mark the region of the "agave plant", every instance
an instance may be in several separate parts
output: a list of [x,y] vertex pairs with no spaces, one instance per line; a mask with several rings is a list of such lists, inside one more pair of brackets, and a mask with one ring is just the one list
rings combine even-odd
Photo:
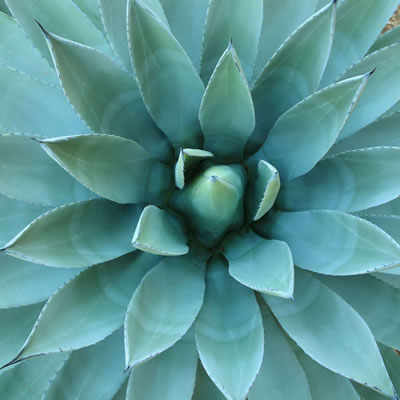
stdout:
[[400,292],[400,30],[378,35],[400,2],[396,0],[284,0],[2,0],[0,18],[0,283],[0,397],[9,400],[162,400],[262,400],[399,399],[400,381]]

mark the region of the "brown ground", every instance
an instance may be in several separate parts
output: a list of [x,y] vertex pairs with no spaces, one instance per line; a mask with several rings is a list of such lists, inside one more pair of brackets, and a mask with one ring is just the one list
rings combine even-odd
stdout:
[[385,32],[393,28],[398,25],[400,25],[400,6],[399,6],[393,16],[385,27],[383,31],[384,32]]

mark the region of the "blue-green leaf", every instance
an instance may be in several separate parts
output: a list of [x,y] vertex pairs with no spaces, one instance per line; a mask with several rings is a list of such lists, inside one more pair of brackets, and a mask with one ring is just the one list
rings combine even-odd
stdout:
[[254,129],[255,125],[255,116],[253,104],[247,81],[234,48],[231,42],[227,49],[219,60],[209,81],[201,104],[199,116],[200,122],[205,139],[204,147],[218,157],[230,160],[241,160],[243,156],[244,145]]
[[202,400],[206,399],[219,400],[226,400],[226,397],[222,394],[209,377],[200,362],[197,369],[195,389],[192,400]]
[[291,338],[311,357],[321,365],[343,376],[372,388],[388,396],[394,397],[393,387],[372,334],[364,320],[346,302],[325,286],[310,273],[305,271],[297,270],[294,300],[286,300],[275,297],[264,295],[263,296],[281,325]]
[[356,214],[359,214],[365,216],[400,216],[400,196],[395,199],[391,201],[381,205],[364,210],[363,210]]
[[310,400],[312,399],[308,382],[302,367],[296,357],[289,343],[266,305],[259,304],[263,313],[263,321],[265,336],[265,348],[263,360],[259,373],[250,391],[248,400],[265,400],[267,393],[269,398],[276,400],[286,400],[290,399],[305,400]]
[[169,167],[154,159],[137,143],[131,140],[111,135],[80,135],[43,140],[39,141],[43,148],[49,155],[81,183],[104,198],[120,203],[128,203],[163,202],[163,198],[172,182],[172,178]]
[[391,29],[380,35],[371,47],[368,52],[368,54],[372,53],[383,48],[399,42],[400,42],[400,26],[396,26]]
[[40,354],[79,349],[99,342],[122,326],[127,307],[131,297],[145,275],[150,270],[159,262],[160,258],[140,252],[136,252],[106,263],[97,265],[85,270],[54,293],[43,309],[28,339],[13,362]]
[[372,215],[368,216],[362,215],[362,211],[359,215],[361,217],[376,225],[390,235],[396,242],[400,244],[400,216],[396,215],[382,215],[378,216]]
[[368,55],[360,62],[349,69],[345,74],[340,77],[340,80],[345,79],[367,73],[375,68],[377,69],[370,78],[361,98],[341,133],[338,140],[342,140],[373,122],[377,118],[387,111],[399,101],[400,95],[400,88],[397,84],[400,78],[400,42]]
[[191,330],[183,338],[166,351],[145,363],[134,368],[131,373],[126,400],[191,400],[194,390],[198,360],[198,356],[194,340],[193,330]]
[[331,83],[348,68],[360,60],[368,50],[398,6],[398,0],[387,0],[383,2],[372,0],[345,0],[338,8],[336,22],[335,35],[330,56],[321,84],[322,87]]
[[167,256],[178,256],[186,254],[190,251],[187,243],[189,238],[187,236],[184,222],[180,216],[168,210],[161,209],[155,206],[151,205],[144,208],[137,225],[132,240],[132,245],[137,248],[143,251],[155,254]]
[[[95,199],[87,201],[69,204],[55,209],[37,218],[5,246],[2,250],[9,254],[19,258],[53,267],[71,267],[78,268],[107,261],[136,250],[129,244],[142,207],[135,205],[121,205],[102,199]],[[42,248],[46,248],[45,253]]]
[[124,383],[123,383],[118,391],[112,399],[113,400],[126,400],[127,390],[128,383],[129,379],[125,379]]
[[125,343],[126,363],[127,367],[134,367],[158,355],[172,346],[185,335],[193,323],[202,305],[205,287],[204,274],[204,264],[194,253],[183,257],[175,258],[166,258],[146,275],[133,296],[129,305],[125,321]]
[[256,80],[252,92],[256,116],[256,128],[251,137],[247,146],[248,152],[254,152],[262,145],[268,132],[279,117],[291,107],[311,94],[317,89],[329,56],[333,36],[336,11],[336,2],[333,2],[315,14],[297,29],[283,44],[268,62]]
[[171,33],[166,25],[140,0],[130,0],[128,7],[128,35],[133,63],[139,85],[144,102],[157,125],[163,130],[175,148],[184,147],[200,147],[202,138],[198,115],[200,104],[204,91],[204,86],[197,72],[189,58],[181,46]]
[[[55,206],[71,202],[94,198],[95,194],[85,188],[45,154],[38,143],[28,136],[17,134],[4,134],[0,136],[0,193],[4,195],[20,201],[24,201],[38,205]],[[32,215],[41,210],[38,206],[32,206]],[[43,212],[46,211],[46,207],[42,207]],[[23,206],[19,207],[22,211]]]
[[103,341],[93,346],[72,352],[67,360],[52,378],[41,400],[86,400],[90,399],[103,400],[110,400],[120,387],[125,378],[124,371],[124,363],[123,340],[122,330],[119,331],[110,336]]
[[283,210],[307,210],[328,209],[349,212],[358,211],[385,203],[394,199],[400,195],[400,147],[376,147],[350,151],[331,156],[321,161],[307,174],[289,182],[281,188],[277,201],[279,208]]
[[[74,107],[94,132],[123,136],[136,141],[148,151],[153,156],[162,160],[168,160],[170,156],[170,147],[165,136],[155,125],[145,108],[137,85],[133,77],[112,60],[102,53],[92,48],[75,43],[50,33],[44,32],[51,50],[59,77],[66,95]],[[74,133],[83,133],[78,131]]]
[[252,289],[260,292],[285,298],[291,298],[293,293],[294,283],[294,266],[290,250],[287,244],[283,242],[275,240],[267,240],[257,235],[251,231],[229,235],[222,245],[224,249],[224,254],[228,260],[229,264],[229,272],[231,276],[244,285]]
[[335,142],[340,132],[347,120],[369,78],[369,73],[367,75],[346,80],[333,85],[312,95],[293,107],[280,117],[269,133],[267,138],[260,150],[256,153],[255,157],[267,160],[278,169],[282,181],[291,180],[310,171],[315,165],[328,151]]
[[264,335],[260,311],[254,293],[248,288],[235,281],[228,273],[226,262],[220,255],[211,260],[207,272],[206,289],[204,303],[195,325],[196,337],[196,342],[202,364],[210,377],[227,399],[236,400],[244,400],[247,396],[261,365],[264,349]]
[[100,14],[99,0],[72,0],[79,8],[90,20],[96,27],[98,30],[104,33],[104,26],[103,26]]
[[202,43],[203,32],[205,23],[209,0],[191,0],[189,7],[186,0],[160,0],[169,23],[170,28],[173,34],[181,44],[192,61],[192,62],[198,71],[200,67],[200,58]]
[[14,257],[10,257],[3,253],[0,253],[0,308],[19,307],[37,303],[48,299],[55,291],[79,272],[79,269],[61,269],[51,268],[21,260]]
[[279,212],[269,215],[256,226],[256,230],[267,237],[284,241],[288,244],[292,253],[294,262],[299,267],[323,274],[332,275],[356,275],[400,266],[400,246],[387,234],[372,224],[360,218],[337,211],[315,211],[293,212]]
[[202,46],[201,63],[201,76],[204,82],[207,83],[219,60],[230,40],[233,42],[244,71],[246,77],[249,81],[252,76],[257,54],[258,44],[261,32],[263,11],[263,0],[249,0],[245,2],[238,0],[229,0],[225,1],[215,0],[210,0],[208,8]]

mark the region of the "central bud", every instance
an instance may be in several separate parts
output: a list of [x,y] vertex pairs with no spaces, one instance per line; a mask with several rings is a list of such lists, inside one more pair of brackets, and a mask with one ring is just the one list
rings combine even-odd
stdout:
[[209,162],[190,182],[183,190],[175,192],[171,200],[171,206],[186,216],[192,231],[198,240],[208,247],[213,247],[219,243],[227,231],[240,228],[244,223],[244,213],[243,198],[247,177],[245,169],[240,164],[222,165],[213,165]]

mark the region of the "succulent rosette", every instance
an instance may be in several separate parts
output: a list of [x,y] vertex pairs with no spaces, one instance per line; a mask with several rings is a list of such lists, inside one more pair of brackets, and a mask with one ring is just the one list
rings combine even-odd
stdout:
[[399,0],[284,0],[0,0],[0,365],[0,397],[9,400],[245,400],[374,400],[397,397],[400,382],[400,287],[400,29],[378,35],[399,4]]

